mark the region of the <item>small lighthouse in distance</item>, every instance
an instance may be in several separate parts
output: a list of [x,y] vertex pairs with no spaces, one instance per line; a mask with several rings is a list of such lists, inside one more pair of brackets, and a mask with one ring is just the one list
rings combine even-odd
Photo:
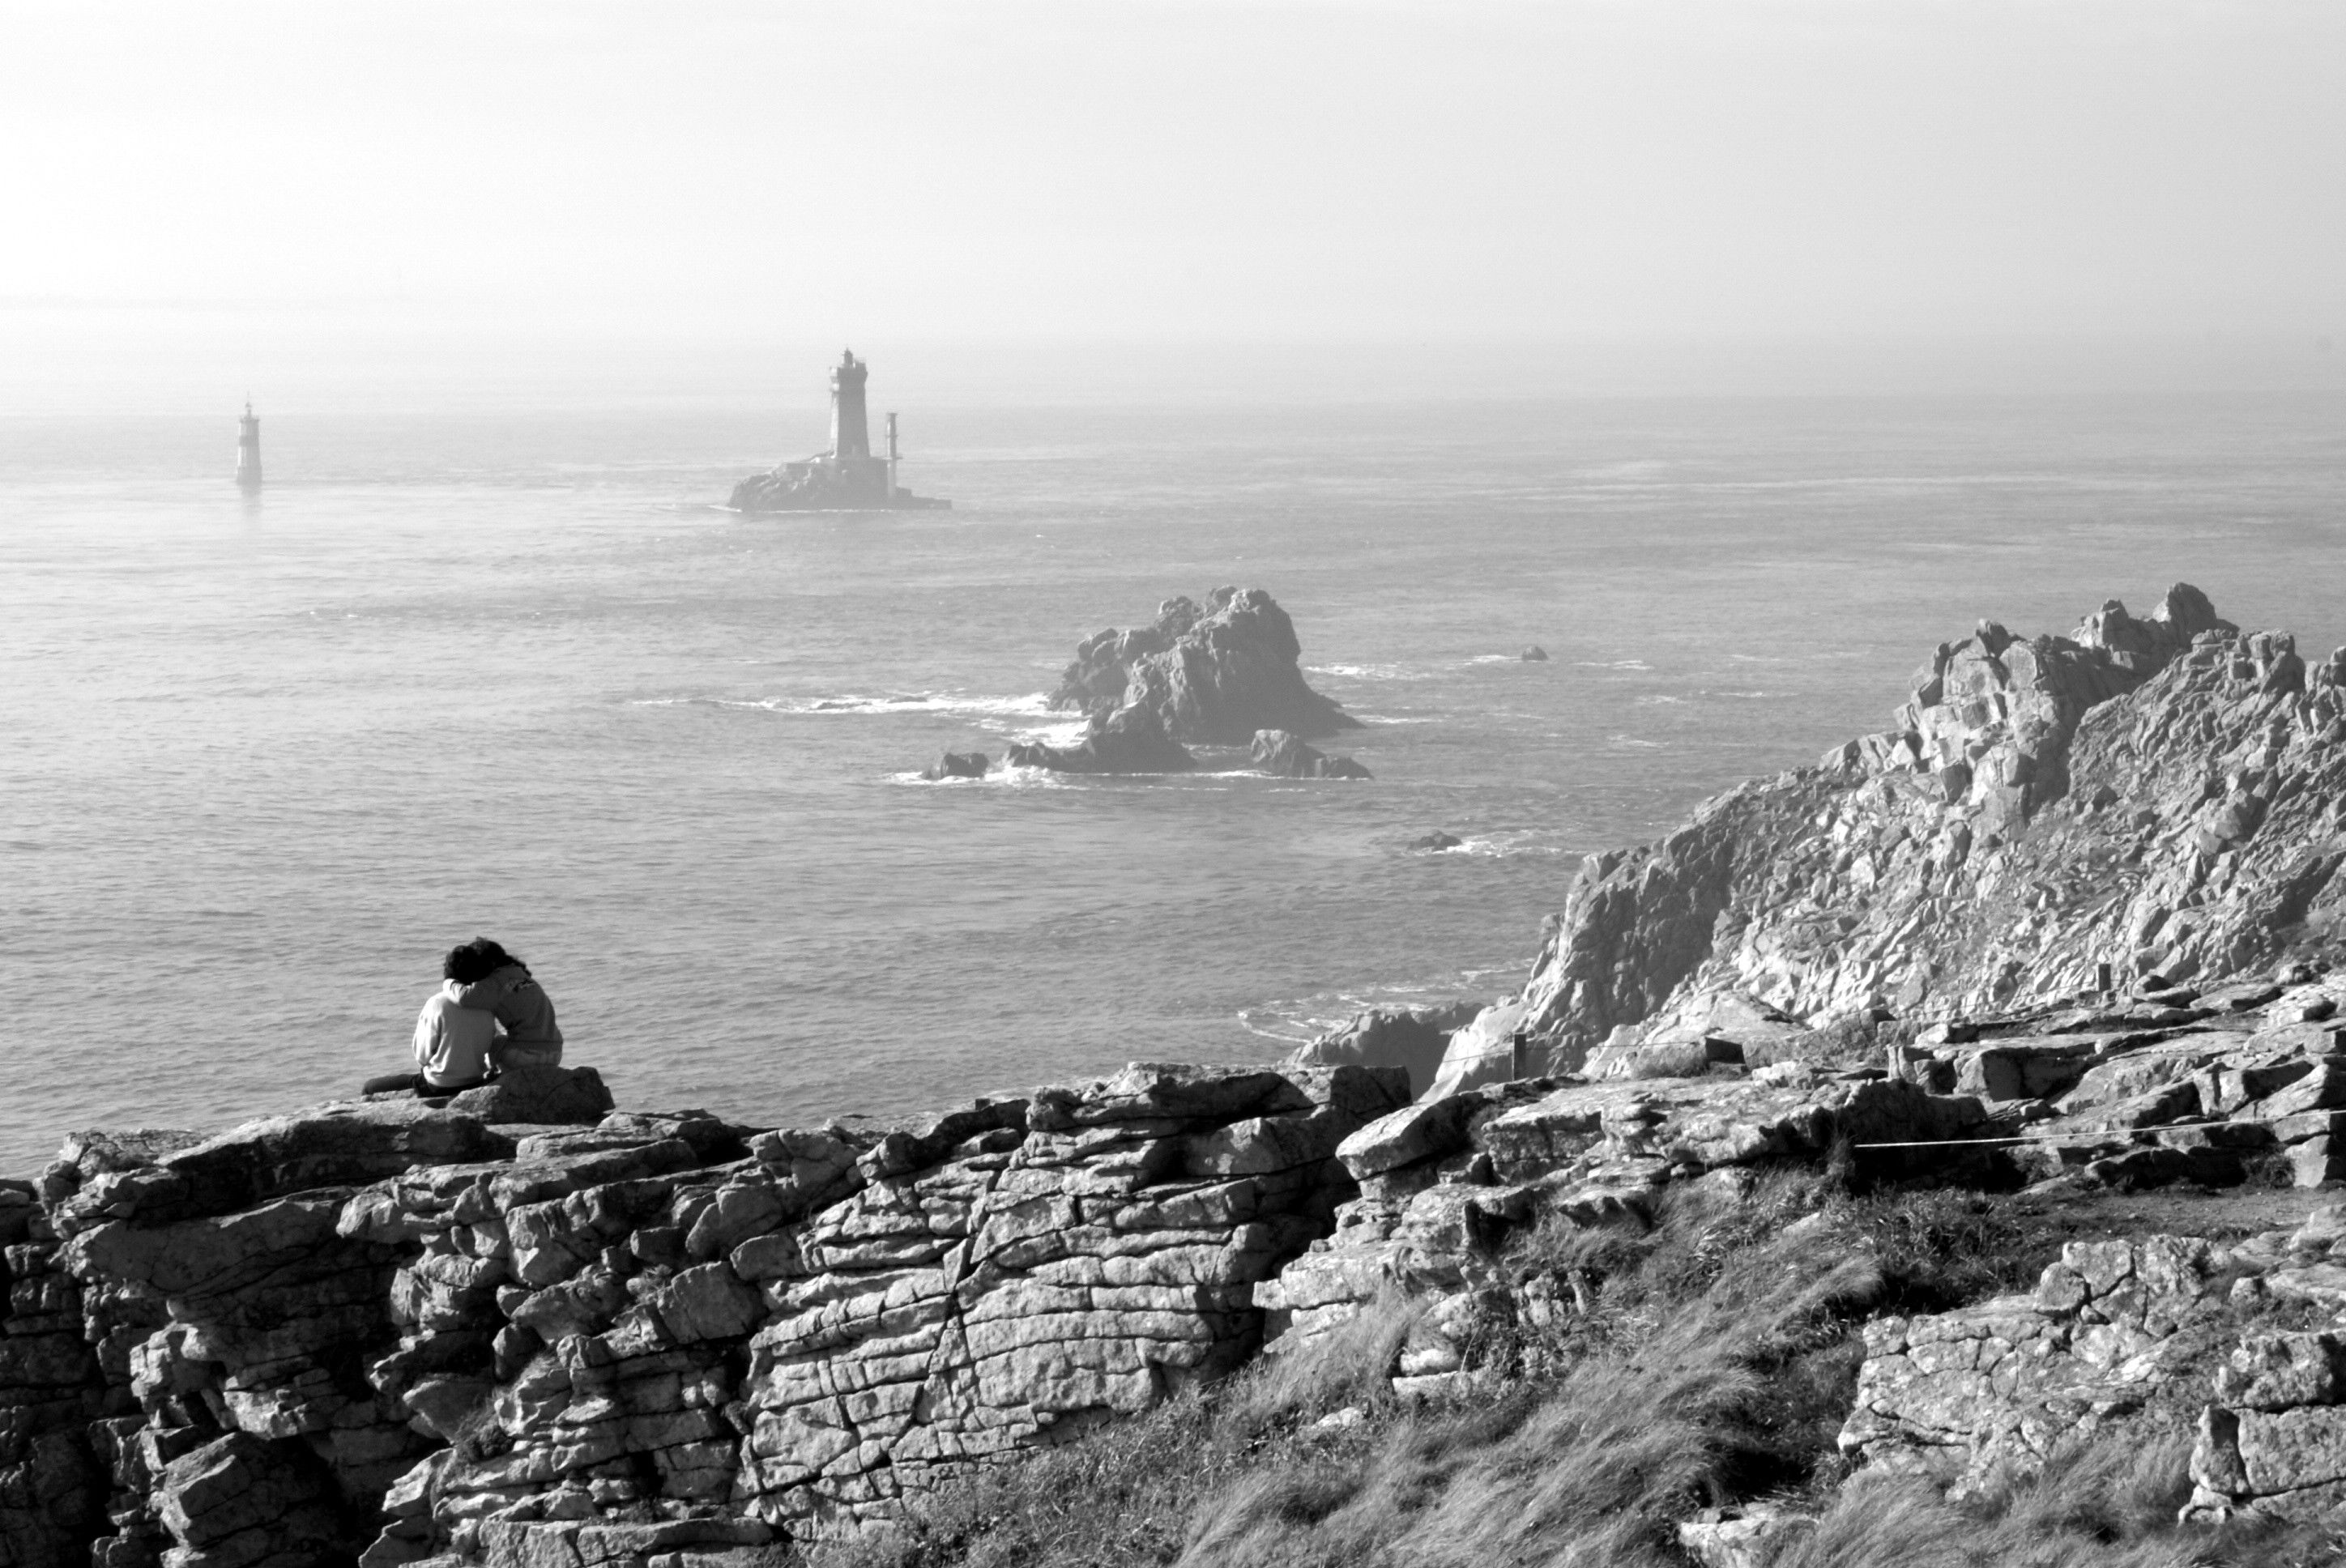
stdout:
[[869,368],[847,351],[831,372],[831,444],[828,452],[747,478],[738,484],[728,505],[742,513],[845,510],[949,510],[947,499],[917,496],[896,484],[900,455],[896,413],[884,414],[885,455],[875,455],[872,449],[866,388]]
[[240,424],[236,473],[236,484],[245,491],[258,491],[262,485],[262,473],[260,445],[260,423],[248,399]]

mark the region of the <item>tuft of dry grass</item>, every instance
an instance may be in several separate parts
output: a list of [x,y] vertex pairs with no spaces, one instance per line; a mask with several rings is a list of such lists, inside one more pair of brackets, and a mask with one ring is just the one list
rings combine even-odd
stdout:
[[[1413,1407],[1395,1400],[1387,1380],[1422,1308],[1390,1298],[1320,1343],[1262,1359],[1219,1384],[917,1499],[895,1534],[818,1553],[818,1568],[1686,1568],[1675,1527],[1702,1508],[1763,1497],[1818,1518],[1814,1528],[1780,1538],[1764,1568],[2300,1568],[2346,1563],[2339,1537],[2322,1530],[2239,1522],[2218,1528],[2178,1526],[2175,1513],[2188,1493],[2185,1442],[2121,1435],[2066,1455],[2043,1475],[2001,1481],[1958,1502],[1922,1480],[1848,1472],[1834,1443],[1863,1353],[1856,1326],[1872,1312],[1937,1310],[2031,1286],[2060,1239],[1991,1197],[1944,1189],[1851,1193],[1843,1172],[1788,1171],[1672,1189],[1648,1230],[1544,1225],[1495,1262],[1517,1288],[1546,1277],[1558,1313],[1543,1327],[1499,1317],[1484,1326],[1474,1353],[1492,1375],[1468,1398]],[[1360,1412],[1347,1426],[1316,1424],[1346,1408]]]
[[[1808,1198],[1765,1193],[1758,1204],[1694,1196],[1666,1205],[1660,1226],[1647,1237],[1550,1237],[1556,1257],[1595,1273],[1603,1331],[1575,1349],[1559,1375],[1502,1380],[1494,1392],[1437,1406],[1397,1405],[1385,1380],[1412,1325],[1412,1306],[1389,1299],[1320,1344],[1261,1361],[1215,1390],[945,1489],[916,1503],[901,1532],[817,1559],[828,1568],[1102,1568],[1139,1564],[1260,1568],[1446,1567],[1518,1563],[1657,1568],[1678,1563],[1675,1522],[1761,1481],[1801,1481],[1831,1447],[1853,1374],[1848,1319],[1881,1292],[1875,1264],[1829,1227],[1768,1235],[1767,1205]],[[1362,1413],[1349,1428],[1319,1428],[1318,1418],[1349,1406]]]
[[1923,1479],[1869,1473],[1857,1476],[1833,1496],[1811,1530],[1788,1538],[1766,1561],[1766,1568],[2331,1568],[2346,1561],[2346,1536],[2336,1524],[2298,1525],[2239,1519],[2219,1526],[2178,1526],[2175,1515],[2191,1490],[2186,1471],[2190,1440],[2178,1434],[2146,1441],[2132,1434],[2112,1433],[2063,1455],[2037,1475],[2004,1481],[1964,1502],[1951,1502]]

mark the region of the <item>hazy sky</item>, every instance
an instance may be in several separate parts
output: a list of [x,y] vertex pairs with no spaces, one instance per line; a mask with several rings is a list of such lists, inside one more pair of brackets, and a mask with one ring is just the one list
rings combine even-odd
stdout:
[[34,4],[0,0],[0,327],[71,334],[223,320],[365,322],[430,331],[533,326],[649,337],[750,331],[826,341],[862,335],[1401,338],[1589,333],[2269,332],[2346,333],[2346,7],[2332,0],[1563,0],[1551,4]]

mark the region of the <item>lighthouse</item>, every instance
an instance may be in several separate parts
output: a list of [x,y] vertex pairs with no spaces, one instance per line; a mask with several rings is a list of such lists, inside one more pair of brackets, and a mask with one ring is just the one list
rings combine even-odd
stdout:
[[258,491],[263,483],[260,446],[259,423],[249,399],[240,420],[236,468],[236,483],[245,491]]
[[868,368],[847,350],[831,375],[831,458],[843,462],[861,459],[867,460],[871,457],[865,392]]
[[896,414],[885,413],[883,452],[873,453],[867,400],[868,366],[847,351],[830,370],[831,444],[827,452],[744,479],[736,487],[729,505],[743,513],[848,510],[949,510],[949,500],[914,495],[896,483],[900,453]]

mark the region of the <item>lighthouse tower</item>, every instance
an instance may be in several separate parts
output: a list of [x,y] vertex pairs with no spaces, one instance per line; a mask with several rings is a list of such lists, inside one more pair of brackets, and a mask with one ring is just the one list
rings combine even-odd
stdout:
[[871,458],[865,393],[868,367],[845,350],[841,361],[831,372],[831,458],[841,461]]
[[236,470],[236,482],[240,488],[249,491],[259,490],[263,483],[260,446],[260,423],[248,401],[240,420]]

